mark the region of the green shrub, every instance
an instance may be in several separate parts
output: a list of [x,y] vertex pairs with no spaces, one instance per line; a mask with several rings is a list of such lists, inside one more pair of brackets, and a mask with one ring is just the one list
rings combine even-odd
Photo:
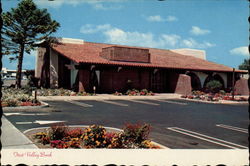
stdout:
[[10,98],[6,99],[5,101],[9,107],[14,107],[18,106],[19,103],[18,100]]
[[220,82],[216,80],[213,80],[211,81],[206,84],[206,88],[207,88],[212,92],[217,92],[222,88],[222,84]]

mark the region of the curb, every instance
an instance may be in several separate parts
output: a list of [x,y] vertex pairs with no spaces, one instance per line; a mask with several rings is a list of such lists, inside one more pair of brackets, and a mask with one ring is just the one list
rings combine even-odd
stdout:
[[49,104],[43,101],[40,101],[42,105],[38,106],[25,106],[11,107],[3,107],[3,111],[15,111],[20,110],[33,109],[37,109],[49,107]]
[[179,94],[165,95],[157,95],[157,94],[153,96],[125,96],[127,95],[122,96],[108,95],[103,94],[105,95],[88,96],[41,96],[40,95],[39,100],[50,101],[55,101],[68,99],[71,100],[120,100],[135,99],[142,100],[159,99],[179,99],[180,97],[180,95]]
[[223,104],[228,105],[226,104],[231,105],[235,105],[248,104],[248,101],[223,101],[225,100],[221,101],[206,101],[194,99],[191,99],[179,98],[180,100],[197,102],[211,104]]
[[[2,117],[2,123],[3,121],[2,128],[2,136],[1,134],[2,149],[38,149],[38,147],[29,139],[18,129],[10,122],[9,121],[8,119],[3,116]],[[18,140],[15,140],[16,139]]]
[[[24,131],[23,133],[26,134],[29,132],[31,132],[33,130],[43,129],[47,129],[50,127],[40,127],[38,128],[32,128]],[[83,128],[89,127],[91,125],[69,125],[68,127]],[[102,126],[106,129],[108,129],[112,131],[112,130],[120,132],[124,131],[121,129],[112,127],[108,127]],[[160,144],[153,141],[150,141],[157,146],[158,146],[163,149],[171,149],[165,146]]]

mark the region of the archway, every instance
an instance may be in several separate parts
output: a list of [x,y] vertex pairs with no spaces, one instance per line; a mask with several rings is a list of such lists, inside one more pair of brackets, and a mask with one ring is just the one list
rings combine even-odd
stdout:
[[222,88],[226,87],[224,85],[224,81],[220,75],[219,74],[215,74],[215,75],[212,76],[212,75],[207,76],[206,81],[205,79],[204,86],[202,87],[206,87],[206,84],[211,81],[213,80],[217,80],[218,81],[222,84]]
[[186,75],[189,75],[191,78],[191,82],[192,90],[200,90],[201,88],[201,82],[199,78],[195,73],[190,72]]

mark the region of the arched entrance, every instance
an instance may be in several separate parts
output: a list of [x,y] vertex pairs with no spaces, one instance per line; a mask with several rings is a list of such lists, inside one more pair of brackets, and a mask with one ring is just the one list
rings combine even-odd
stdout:
[[211,81],[213,80],[217,80],[218,81],[222,84],[222,88],[226,87],[224,85],[224,81],[220,75],[218,74],[214,74],[216,75],[211,75],[207,76],[207,77],[204,83],[204,87],[206,87],[206,84]]
[[201,82],[199,78],[195,73],[189,72],[187,75],[191,77],[191,82],[192,90],[200,90],[201,88]]

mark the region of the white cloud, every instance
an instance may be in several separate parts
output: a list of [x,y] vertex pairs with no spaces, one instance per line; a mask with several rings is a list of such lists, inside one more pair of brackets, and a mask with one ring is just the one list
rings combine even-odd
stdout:
[[122,8],[122,6],[120,5],[114,4],[116,5],[105,5],[102,3],[100,2],[102,1],[92,1],[88,2],[94,9],[99,10],[118,10]]
[[[117,10],[122,8],[122,6],[117,4],[118,3],[125,1],[126,0],[119,0],[121,1],[113,0],[56,0],[52,1],[46,0],[35,0],[35,3],[44,7],[49,7],[58,8],[62,6],[64,4],[76,6],[76,5],[83,4],[83,3],[91,5],[94,9],[99,10]],[[113,5],[106,6],[107,3],[111,3],[109,2],[115,2],[116,4],[111,4]]]
[[147,20],[151,22],[162,22],[165,20],[159,15],[154,15],[156,16],[151,16],[147,17]]
[[166,18],[161,17],[163,16],[158,15],[154,15],[152,16],[148,16],[146,19],[147,21],[152,22],[163,22],[167,21],[168,22],[177,21],[177,18],[174,16],[169,16]]
[[238,55],[249,56],[248,46],[247,48],[247,46],[243,46],[241,47],[235,48],[229,51],[230,54],[234,55]]
[[105,32],[104,31],[105,38],[106,36],[106,41],[104,42],[111,43],[127,45],[136,46],[151,47],[155,47],[156,45],[156,44],[153,38],[153,34],[149,33],[141,33],[136,31],[132,32],[127,32],[121,29],[117,28],[113,28],[109,30]]
[[165,44],[166,45],[168,45],[174,47],[178,44],[181,38],[180,36],[174,34],[170,34],[168,35],[164,34],[161,36],[163,41]]
[[166,19],[166,21],[170,22],[179,20],[174,16],[168,16]]
[[204,35],[210,33],[211,31],[206,29],[202,29],[196,26],[192,26],[192,29],[190,31],[191,34],[196,35]]
[[95,26],[91,24],[85,24],[87,25],[83,25],[80,30],[81,33],[86,34],[91,34],[102,31],[106,30],[111,28],[110,24],[106,24],[100,25]]
[[201,43],[196,41],[195,39],[191,38],[188,39],[185,39],[181,41],[181,45],[185,47],[191,48],[195,48],[202,49],[213,47],[216,45],[206,41],[201,42]]
[[118,44],[124,45],[137,46],[147,47],[158,48],[168,48],[170,49],[187,47],[188,48],[194,48],[203,49],[213,47],[216,45],[206,41],[201,42],[201,43],[192,38],[186,39],[182,39],[180,35],[174,34],[162,34],[158,36],[156,36],[153,34],[149,32],[148,33],[144,33],[136,31],[126,31],[122,29],[115,27],[113,27],[109,24],[98,25],[96,26],[89,24],[87,24],[81,27],[81,33],[87,34],[91,34],[99,32],[104,35],[106,44],[107,43]]
[[44,0],[35,0],[34,2],[38,5],[40,5],[44,7],[49,7],[58,8],[62,6],[63,4],[67,4],[75,6],[79,4],[85,2],[81,0],[56,0],[52,1]]

